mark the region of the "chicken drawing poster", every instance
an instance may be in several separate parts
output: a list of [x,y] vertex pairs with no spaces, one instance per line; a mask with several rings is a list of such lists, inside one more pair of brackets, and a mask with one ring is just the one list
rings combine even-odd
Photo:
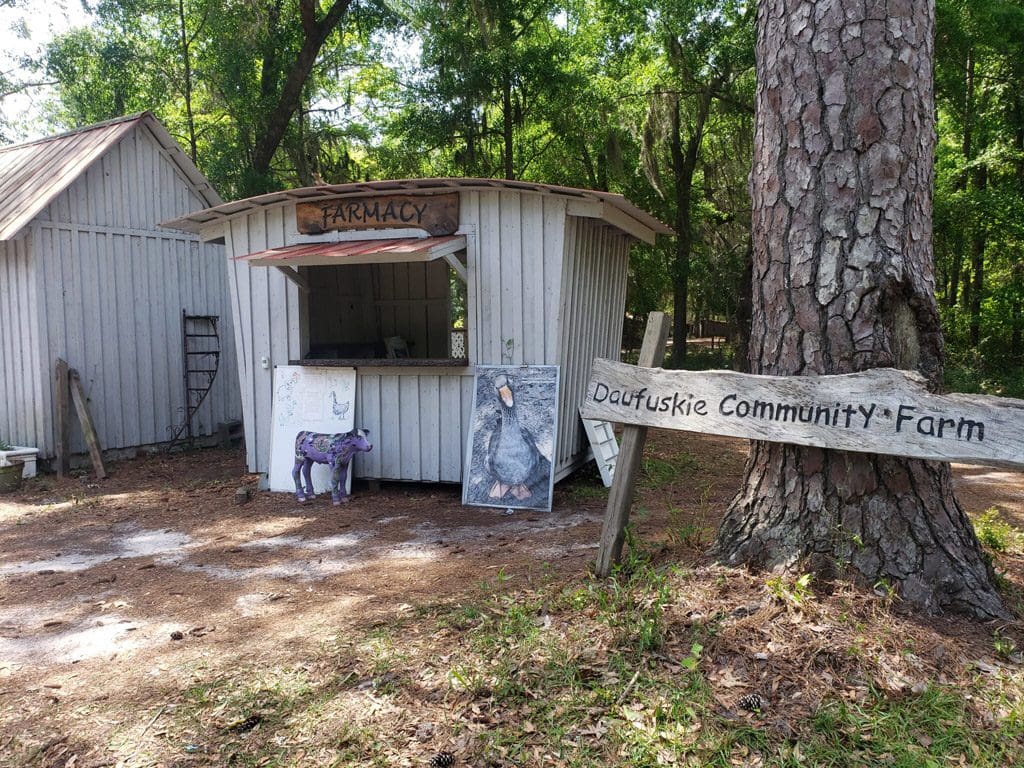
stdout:
[[557,366],[478,366],[476,370],[473,409],[468,439],[466,471],[463,484],[463,504],[513,509],[550,510],[552,502],[553,472],[557,429],[559,372]]

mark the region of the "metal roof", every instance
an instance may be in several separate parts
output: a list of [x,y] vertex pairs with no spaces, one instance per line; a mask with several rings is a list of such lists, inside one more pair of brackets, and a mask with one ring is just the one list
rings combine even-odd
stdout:
[[197,192],[207,203],[218,205],[223,201],[162,124],[149,111],[85,127],[62,134],[22,144],[0,147],[0,240],[11,240],[58,196],[72,184],[96,161],[133,130],[144,125],[194,186]]
[[358,264],[387,262],[430,261],[466,248],[466,237],[461,235],[422,238],[383,239],[295,245],[271,249],[235,257],[235,261],[245,261],[252,265],[275,266],[279,265],[304,266],[331,264],[343,261],[348,264]]
[[560,196],[608,204],[658,234],[674,234],[672,229],[619,194],[521,181],[480,178],[429,178],[419,179],[387,180],[307,187],[269,193],[222,204],[165,222],[161,226],[197,233],[205,226],[241,213],[293,202],[311,202],[319,199],[396,193],[409,194],[434,194],[445,191],[506,189]]

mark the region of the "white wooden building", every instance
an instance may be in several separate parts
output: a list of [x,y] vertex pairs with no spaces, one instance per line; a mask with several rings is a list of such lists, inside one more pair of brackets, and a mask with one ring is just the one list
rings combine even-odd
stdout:
[[[43,458],[55,455],[54,365],[58,357],[79,371],[102,448],[122,449],[163,443],[184,417],[182,313],[217,316],[221,341],[220,369],[193,423],[199,433],[212,433],[220,422],[241,418],[227,278],[222,246],[201,243],[196,236],[157,228],[158,222],[222,200],[155,116],[143,113],[28,143],[0,148],[0,440],[39,448]],[[80,431],[73,418],[71,450],[74,454],[86,451]]]
[[[357,457],[355,476],[395,480],[461,482],[476,365],[558,365],[561,379],[555,477],[561,479],[586,459],[589,445],[577,414],[595,356],[618,360],[626,294],[629,247],[637,239],[649,242],[670,229],[619,195],[522,182],[481,179],[422,179],[361,183],[296,189],[230,202],[164,224],[199,234],[205,242],[225,242],[229,262],[249,470],[266,473],[269,459],[274,366],[289,364],[356,367],[355,425],[372,430],[374,451]],[[409,357],[388,357],[386,340],[399,338],[406,344]]]

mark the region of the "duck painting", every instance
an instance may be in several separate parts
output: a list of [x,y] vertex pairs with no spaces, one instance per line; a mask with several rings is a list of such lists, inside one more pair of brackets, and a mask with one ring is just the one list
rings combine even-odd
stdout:
[[546,481],[550,470],[549,463],[537,446],[533,436],[520,422],[516,409],[515,397],[506,375],[499,375],[493,380],[500,407],[499,421],[490,439],[487,454],[487,466],[494,480],[488,494],[489,498],[496,500],[504,499],[509,493],[521,502],[533,496],[531,485],[542,479]]
[[558,371],[555,366],[480,366],[477,373],[473,424],[470,436],[469,469],[463,492],[463,503],[506,508],[551,509],[552,459],[556,432]]

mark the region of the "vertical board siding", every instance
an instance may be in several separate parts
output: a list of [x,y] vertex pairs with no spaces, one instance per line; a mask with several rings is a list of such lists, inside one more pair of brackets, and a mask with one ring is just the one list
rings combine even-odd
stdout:
[[[227,274],[221,246],[200,244],[196,236],[157,229],[157,223],[208,205],[145,126],[138,127],[94,163],[35,219],[30,236],[5,247],[22,249],[30,270],[16,275],[22,284],[17,315],[35,319],[20,335],[32,339],[33,353],[19,355],[21,369],[10,367],[14,355],[5,347],[0,372],[5,381],[20,378],[32,394],[31,408],[21,408],[26,426],[16,440],[38,446],[44,458],[55,454],[53,365],[60,356],[80,372],[103,449],[128,448],[164,442],[186,414],[180,313],[219,315],[221,336],[221,364],[211,392],[193,421],[198,434],[212,434],[219,422],[240,418],[241,410]],[[78,424],[72,423],[72,452],[83,452],[85,447]],[[9,417],[0,409],[0,424]]]
[[285,234],[292,226],[288,213],[281,208],[255,211],[232,219],[225,229],[232,293],[232,318],[238,329],[236,339],[239,349],[237,370],[242,396],[242,407],[246,436],[247,465],[250,472],[267,472],[269,467],[274,375],[275,367],[303,357],[305,344],[299,314],[303,302],[299,299],[297,286],[276,269],[257,267],[233,260],[233,256],[281,246],[285,241]]
[[566,220],[565,260],[563,270],[564,297],[560,311],[561,353],[561,376],[559,437],[556,465],[556,478],[562,477],[578,464],[588,447],[585,434],[578,416],[578,407],[584,397],[593,359],[597,356],[617,360],[619,356],[628,266],[629,238],[595,220],[571,217]]
[[[43,345],[46,358],[40,362],[40,377],[47,381],[40,407],[52,414],[53,390],[50,380],[54,362],[60,356],[80,373],[103,449],[127,448],[164,442],[184,419],[185,403],[181,313],[218,315],[221,356],[213,388],[192,422],[196,435],[212,435],[219,422],[237,419],[241,415],[231,316],[227,306],[228,288],[222,247],[198,244],[195,239],[168,233],[151,236],[129,235],[119,232],[83,231],[43,224],[39,226],[35,249],[40,265],[36,273],[38,304],[47,332]],[[78,426],[72,425],[72,452],[86,450]],[[50,429],[39,445],[46,457],[54,454],[53,434]]]
[[566,203],[564,199],[505,190],[462,191],[460,206],[460,222],[475,233],[476,247],[468,255],[470,321],[474,326],[470,335],[470,362],[483,365],[520,364],[558,364],[557,317],[560,303]]
[[45,429],[45,423],[37,406],[41,393],[39,346],[40,336],[38,317],[33,300],[35,292],[33,274],[35,266],[31,255],[32,237],[28,236],[17,240],[0,243],[0,399],[0,439],[16,445],[37,446],[41,440]]
[[90,227],[152,230],[159,223],[206,207],[210,204],[196,192],[187,179],[147,127],[140,125],[138,129],[130,132],[101,158],[90,166],[75,183],[55,198],[37,219],[57,223],[72,223]]
[[473,395],[473,373],[460,369],[456,372],[425,372],[415,368],[401,369],[369,368],[358,370],[355,409],[355,426],[370,429],[373,452],[356,456],[353,473],[357,477],[390,480],[441,482],[462,482],[463,456]]

